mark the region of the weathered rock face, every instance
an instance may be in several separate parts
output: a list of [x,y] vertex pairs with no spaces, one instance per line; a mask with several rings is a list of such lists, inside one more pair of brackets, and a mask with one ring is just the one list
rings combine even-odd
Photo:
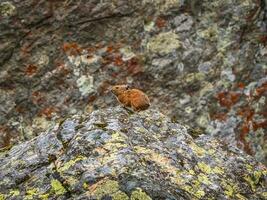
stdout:
[[236,148],[228,149],[214,139],[204,135],[195,140],[188,134],[186,128],[174,122],[156,110],[151,110],[134,114],[130,114],[120,107],[103,110],[95,111],[89,115],[75,115],[29,141],[20,144],[0,154],[0,199],[109,199],[122,200],[126,199],[137,200],[162,199],[249,199],[254,200],[267,198],[266,187],[267,182],[266,178],[267,172],[266,168],[244,153]]
[[181,0],[156,0],[128,1],[123,0],[63,1],[12,0],[0,2],[0,143],[0,147],[12,145],[16,141],[29,139],[52,125],[55,118],[62,118],[69,114],[80,113],[114,105],[114,100],[106,91],[111,84],[129,83],[146,91],[150,96],[153,105],[169,116],[195,128],[199,128],[233,146],[237,146],[256,157],[259,161],[266,162],[267,149],[266,134],[267,124],[266,117],[266,97],[267,85],[266,72],[267,54],[266,43],[267,11],[266,0],[230,0],[226,1],[216,0],[211,1]]

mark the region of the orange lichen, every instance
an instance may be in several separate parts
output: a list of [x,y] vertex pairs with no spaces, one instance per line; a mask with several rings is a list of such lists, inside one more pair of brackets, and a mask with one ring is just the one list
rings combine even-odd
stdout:
[[32,94],[32,97],[31,98],[33,103],[38,105],[39,104],[43,103],[44,102],[44,98],[42,94],[40,94],[42,93],[38,91],[34,91]]
[[239,82],[238,84],[237,82],[237,87],[240,89],[244,89],[245,88],[245,84],[241,82]]
[[263,94],[267,92],[267,82],[264,83],[259,87],[255,89],[256,91],[256,97],[259,97],[265,95]]
[[219,102],[219,103],[222,107],[226,107],[229,110],[233,105],[237,103],[241,95],[240,93],[232,92],[222,91],[224,92],[219,92],[216,96],[216,97]]
[[265,128],[263,129],[267,128],[267,120],[265,120],[261,122],[254,122],[252,123],[253,129],[253,131],[255,131],[259,129],[260,128]]
[[0,148],[2,148],[10,146],[11,140],[11,131],[9,127],[5,126],[0,126],[0,131],[1,135],[2,145],[0,142]]
[[267,35],[262,35],[260,36],[259,36],[258,40],[260,40],[258,41],[264,45],[266,45],[267,43]]
[[46,117],[46,118],[50,118],[48,119],[52,118],[54,112],[55,114],[57,111],[58,110],[54,107],[47,107],[43,109],[42,109],[39,114]]
[[35,73],[36,75],[36,73],[38,69],[36,65],[30,64],[28,65],[27,65],[25,70],[25,74],[29,76],[33,76]]
[[245,119],[245,121],[251,121],[255,113],[255,111],[249,107],[244,107],[240,109],[237,111],[237,114],[241,116],[241,117]]
[[74,43],[64,43],[62,47],[63,51],[69,55],[76,56],[81,54],[82,50],[81,46],[80,48],[78,44],[73,42]]
[[124,63],[121,56],[116,56],[114,59],[114,64],[118,66],[122,66]]
[[211,116],[212,120],[226,121],[227,117],[227,113],[217,113],[215,114],[214,114]]
[[158,28],[162,28],[166,26],[166,20],[162,19],[164,18],[158,17],[156,21],[156,25]]

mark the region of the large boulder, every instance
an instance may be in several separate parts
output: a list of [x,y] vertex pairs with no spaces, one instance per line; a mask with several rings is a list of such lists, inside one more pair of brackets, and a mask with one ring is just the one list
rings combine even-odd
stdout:
[[267,198],[266,181],[267,170],[252,157],[235,148],[228,148],[214,139],[204,135],[194,140],[187,132],[186,128],[172,121],[158,111],[153,109],[138,113],[131,114],[122,108],[116,107],[103,110],[95,111],[90,114],[82,115],[75,115],[60,122],[51,129],[28,141],[20,144],[0,153],[0,199],[66,199],[139,200],[162,199],[171,200],[186,199],[190,200],[195,199],[243,199],[258,200]]
[[216,0],[210,1],[182,0],[146,0],[138,1],[114,0],[106,1],[100,0],[58,1],[16,0],[7,0],[0,2],[0,148],[8,146],[20,141],[30,139],[43,130],[53,125],[54,118],[61,118],[68,114],[81,113],[85,110],[90,111],[114,105],[114,101],[106,92],[110,85],[118,83],[129,83],[144,90],[149,94],[154,106],[169,116],[191,126],[223,140],[227,144],[236,146],[255,156],[257,160],[267,163],[266,120],[267,85],[266,72],[267,11],[266,0],[230,0],[226,1]]

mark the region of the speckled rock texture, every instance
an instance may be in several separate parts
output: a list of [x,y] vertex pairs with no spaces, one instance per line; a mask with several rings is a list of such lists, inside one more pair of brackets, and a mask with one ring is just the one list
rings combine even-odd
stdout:
[[228,148],[211,137],[203,135],[194,140],[188,133],[185,127],[173,122],[167,117],[156,110],[149,110],[132,114],[120,107],[115,107],[104,110],[100,110],[84,115],[75,115],[59,123],[51,129],[28,141],[15,146],[8,150],[0,153],[0,199],[95,199],[104,200],[108,199],[121,200],[179,200],[210,199],[223,200],[227,199],[258,200],[267,198],[267,168],[253,158],[237,148]]
[[0,2],[0,147],[8,148],[19,141],[27,141],[42,131],[54,126],[54,122],[72,114],[78,114],[116,105],[116,101],[107,91],[111,84],[127,83],[145,91],[152,100],[152,107],[160,110],[171,118],[191,127],[194,138],[203,133],[211,135],[228,145],[242,149],[263,163],[267,165],[267,119],[267,64],[267,4],[266,0],[155,0],[46,0],[5,0]]

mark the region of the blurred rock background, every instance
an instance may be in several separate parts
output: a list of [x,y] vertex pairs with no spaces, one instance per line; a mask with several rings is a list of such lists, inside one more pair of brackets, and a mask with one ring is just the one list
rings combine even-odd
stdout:
[[110,0],[63,0],[51,1],[45,0],[11,0],[9,1],[0,1],[0,148],[7,148],[20,141],[28,140],[53,126],[55,122],[72,114],[77,114],[117,105],[115,98],[107,90],[113,84],[127,83],[146,92],[152,100],[152,108],[158,108],[174,121],[189,125],[192,135],[196,137],[201,134],[209,134],[219,139],[226,145],[237,146],[267,165],[267,133],[267,108],[266,104],[267,84],[267,0],[240,0],[214,1],[178,0],[144,0],[140,1]]

